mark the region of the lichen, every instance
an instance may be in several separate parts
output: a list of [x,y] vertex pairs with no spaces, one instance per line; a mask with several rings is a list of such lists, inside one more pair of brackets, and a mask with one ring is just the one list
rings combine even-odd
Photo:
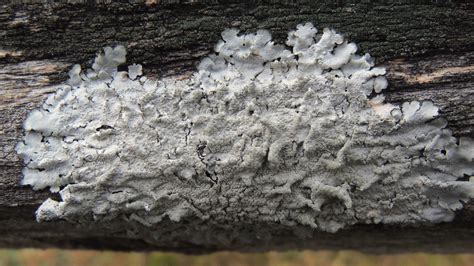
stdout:
[[260,30],[254,34],[240,35],[236,29],[224,30],[214,53],[202,60],[196,73],[186,80],[171,77],[154,80],[142,76],[142,66],[130,65],[128,72],[118,71],[117,66],[125,62],[124,46],[108,47],[96,58],[92,67],[84,73],[78,64],[71,69],[69,82],[46,100],[42,107],[31,112],[24,122],[25,134],[23,141],[17,145],[17,152],[24,158],[23,183],[37,189],[49,188],[62,196],[60,201],[48,199],[37,210],[37,221],[61,219],[79,222],[102,221],[117,218],[149,226],[150,230],[166,218],[174,222],[189,218],[223,224],[272,222],[291,226],[296,225],[331,232],[356,224],[384,223],[393,224],[435,223],[452,220],[456,210],[462,209],[462,202],[474,197],[474,182],[462,178],[474,174],[474,140],[467,138],[456,139],[432,102],[406,102],[400,105],[385,103],[381,93],[388,85],[383,68],[375,67],[369,55],[355,55],[358,47],[333,30],[325,29],[321,34],[309,22],[288,33],[287,46],[274,44],[268,31]]

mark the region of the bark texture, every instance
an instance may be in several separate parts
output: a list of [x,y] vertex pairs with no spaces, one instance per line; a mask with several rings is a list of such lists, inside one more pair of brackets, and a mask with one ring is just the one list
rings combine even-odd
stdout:
[[[11,2],[0,4],[0,190],[0,247],[49,247],[136,250],[169,250],[187,252],[207,252],[225,249],[255,251],[259,250],[299,248],[326,249],[357,249],[375,252],[430,251],[450,252],[474,250],[474,205],[468,203],[452,223],[417,227],[405,227],[374,225],[360,225],[334,234],[313,232],[279,225],[271,225],[275,230],[268,232],[269,225],[261,224],[220,225],[203,223],[198,228],[215,232],[241,231],[252,237],[214,246],[190,244],[187,234],[180,235],[174,232],[189,231],[192,221],[163,224],[162,240],[159,244],[147,242],[137,235],[132,237],[124,229],[120,229],[120,221],[90,226],[81,226],[66,222],[36,223],[33,212],[47,197],[58,197],[46,191],[36,191],[20,185],[22,163],[13,149],[22,135],[22,122],[28,112],[39,105],[47,94],[56,90],[56,86],[66,79],[68,70],[73,63],[87,64],[103,46],[117,44],[124,44],[128,49],[127,62],[143,64],[146,76],[185,75],[194,69],[199,59],[210,52],[222,29],[233,27],[250,32],[263,28],[271,31],[274,39],[281,43],[290,29],[303,22],[313,22],[318,28],[331,27],[345,34],[347,38],[359,44],[359,53],[370,53],[376,60],[377,65],[387,67],[390,86],[384,94],[389,102],[396,102],[429,99],[439,106],[455,136],[474,136],[474,4],[463,1],[400,1],[396,4],[379,1],[309,1],[249,1],[220,3],[200,0],[192,3],[146,2],[97,3],[91,2],[44,4]],[[302,232],[306,240],[301,241],[294,231]]]

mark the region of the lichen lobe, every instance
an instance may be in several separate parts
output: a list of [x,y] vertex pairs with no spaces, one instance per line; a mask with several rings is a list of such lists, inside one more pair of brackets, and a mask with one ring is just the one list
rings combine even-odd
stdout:
[[77,222],[102,221],[119,217],[128,220],[131,225],[142,224],[152,229],[165,218],[178,223],[183,217],[224,224],[232,224],[242,220],[258,223],[272,222],[287,225],[302,225],[324,231],[333,232],[357,223],[371,223],[400,224],[451,221],[464,202],[474,197],[473,181],[460,181],[465,176],[474,175],[474,140],[467,138],[454,139],[445,121],[438,116],[438,108],[430,102],[407,102],[398,106],[386,103],[381,92],[388,86],[384,69],[375,67],[369,55],[356,56],[357,46],[333,30],[325,29],[321,34],[308,22],[289,33],[286,46],[275,44],[267,31],[258,31],[254,34],[240,35],[236,29],[225,30],[213,54],[202,60],[196,73],[188,80],[165,78],[156,81],[142,76],[141,65],[130,65],[128,72],[118,71],[117,66],[125,62],[124,46],[108,47],[96,59],[91,69],[83,72],[78,64],[70,71],[68,84],[47,99],[42,107],[30,113],[24,123],[25,137],[16,149],[25,161],[23,184],[39,189],[48,187],[61,195],[61,201],[47,199],[37,211],[37,220],[43,221],[61,218]]

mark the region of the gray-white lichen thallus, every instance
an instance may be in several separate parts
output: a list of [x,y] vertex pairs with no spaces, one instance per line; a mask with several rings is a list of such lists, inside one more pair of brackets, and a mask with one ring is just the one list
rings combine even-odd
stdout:
[[165,219],[177,222],[184,218],[231,224],[244,219],[248,222],[307,226],[324,231],[333,232],[357,223],[367,224],[371,223],[400,224],[450,221],[463,202],[474,197],[474,182],[458,178],[474,174],[474,140],[467,138],[454,139],[444,119],[438,117],[438,108],[430,102],[404,102],[401,106],[385,103],[381,92],[386,88],[385,69],[374,67],[369,55],[356,55],[357,46],[333,30],[325,29],[320,35],[312,24],[307,23],[290,32],[285,46],[273,43],[269,32],[262,30],[244,36],[234,29],[225,30],[213,54],[201,61],[195,74],[188,81],[169,78],[154,80],[142,76],[142,66],[130,65],[128,71],[118,71],[117,66],[125,62],[126,52],[124,46],[108,47],[96,58],[92,68],[83,72],[78,64],[71,69],[69,82],[46,100],[42,107],[30,113],[24,122],[25,136],[16,149],[25,161],[23,184],[60,193],[61,201],[49,199],[38,208],[37,219],[41,221],[57,219],[98,221],[119,218],[153,227]]

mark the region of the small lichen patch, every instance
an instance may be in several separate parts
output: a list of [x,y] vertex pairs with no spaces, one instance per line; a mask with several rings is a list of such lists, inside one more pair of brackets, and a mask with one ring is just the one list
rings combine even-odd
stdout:
[[434,223],[453,220],[455,210],[462,208],[462,202],[474,197],[474,183],[462,178],[474,174],[474,141],[468,138],[455,139],[433,103],[412,101],[397,105],[385,103],[381,92],[388,86],[384,69],[375,67],[369,55],[356,55],[357,46],[333,30],[325,29],[321,34],[308,22],[289,33],[286,46],[273,43],[269,32],[261,30],[254,34],[242,35],[235,29],[225,30],[213,53],[201,61],[195,74],[188,79],[166,78],[154,80],[143,77],[141,65],[129,65],[128,72],[118,71],[117,66],[125,62],[125,50],[123,46],[107,47],[96,59],[91,69],[83,72],[78,64],[70,70],[68,83],[46,100],[42,107],[30,113],[24,123],[25,137],[16,150],[25,160],[23,184],[60,193],[61,201],[47,199],[37,211],[37,220],[102,221],[120,217],[134,224],[143,224],[152,228],[165,218],[177,223],[184,218],[232,225],[243,219],[249,223],[279,223],[285,225],[302,225],[324,231],[333,232],[354,224],[383,223],[387,224]]

